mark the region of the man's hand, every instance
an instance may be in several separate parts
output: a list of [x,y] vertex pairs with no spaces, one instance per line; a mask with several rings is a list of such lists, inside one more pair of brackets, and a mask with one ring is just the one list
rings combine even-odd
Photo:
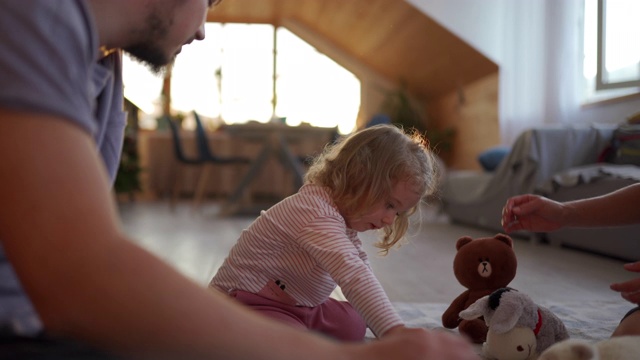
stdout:
[[[620,292],[622,297],[626,300],[632,303],[636,304],[640,304],[640,277],[635,279],[620,283],[615,283],[609,286],[614,291]],[[636,272],[640,272],[640,261],[637,262],[625,264],[624,267],[627,271]]]
[[369,344],[373,345],[369,351],[373,350],[374,357],[369,356],[368,359],[409,359],[470,360],[480,360],[479,356],[474,351],[472,345],[469,341],[458,335],[445,330],[428,330],[420,328],[411,328],[403,326],[396,326],[387,331],[380,340]]

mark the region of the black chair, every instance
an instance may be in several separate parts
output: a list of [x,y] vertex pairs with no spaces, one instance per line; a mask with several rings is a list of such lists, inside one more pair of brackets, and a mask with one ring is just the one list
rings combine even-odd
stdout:
[[[300,162],[302,166],[307,167],[311,166],[313,163],[315,159],[315,157],[319,155],[319,154],[315,153],[317,154],[309,154],[301,155],[297,156],[298,161]],[[340,140],[341,135],[338,130],[338,127],[336,126],[333,131],[329,140],[325,146],[333,145],[334,144]]]
[[170,128],[173,142],[174,154],[178,163],[178,167],[174,173],[173,184],[170,196],[170,205],[172,209],[174,208],[180,191],[181,179],[184,172],[183,170],[184,166],[195,166],[202,167],[205,162],[201,156],[197,155],[193,157],[186,156],[180,137],[178,124],[169,116],[163,116],[163,121],[167,122]]
[[204,127],[202,121],[196,111],[193,112],[196,124],[196,132],[195,130],[197,148],[198,150],[199,158],[203,163],[203,168],[199,177],[194,197],[194,208],[198,208],[203,199],[207,183],[210,173],[212,167],[218,165],[233,165],[250,164],[252,160],[249,158],[238,156],[228,156],[224,157],[216,155],[210,146],[210,140]]

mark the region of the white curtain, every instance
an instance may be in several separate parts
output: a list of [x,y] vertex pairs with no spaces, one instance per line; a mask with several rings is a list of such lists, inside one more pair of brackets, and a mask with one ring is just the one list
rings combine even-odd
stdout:
[[522,131],[541,124],[568,123],[574,119],[579,110],[580,104],[579,96],[582,78],[582,0],[505,0],[502,4],[504,23],[503,39],[500,60],[500,89],[499,106],[502,142],[507,145],[511,144]]
[[582,101],[582,89],[584,85],[583,72],[583,23],[584,5],[582,0],[546,0],[546,59],[548,79],[545,94],[546,123],[560,123],[565,124],[579,122],[576,118],[579,112]]

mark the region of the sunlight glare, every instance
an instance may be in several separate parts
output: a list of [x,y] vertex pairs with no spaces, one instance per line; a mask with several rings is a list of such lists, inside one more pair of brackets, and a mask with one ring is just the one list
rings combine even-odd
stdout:
[[[276,93],[278,97],[274,114],[273,105],[273,26],[262,24],[230,24],[208,23],[205,26],[206,38],[184,47],[173,65],[171,83],[171,105],[175,112],[187,114],[194,109],[204,117],[231,124],[251,121],[268,122],[273,118],[286,119],[287,124],[294,126],[304,123],[325,127],[338,127],[341,133],[351,132],[354,128],[360,105],[360,82],[354,75],[283,27],[277,29]],[[141,108],[145,113],[159,116],[160,93],[163,79],[150,73],[145,67],[124,57],[125,96]]]

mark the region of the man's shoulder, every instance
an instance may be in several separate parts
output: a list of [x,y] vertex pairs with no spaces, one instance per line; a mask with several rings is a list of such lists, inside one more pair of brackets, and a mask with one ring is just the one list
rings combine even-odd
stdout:
[[87,77],[98,56],[98,35],[91,15],[85,2],[77,0],[24,0],[20,1],[0,1],[0,63],[7,73],[5,79],[18,86],[25,81],[34,81],[33,77],[46,86],[47,81],[62,81],[73,82]]
[[85,3],[79,0],[23,0],[19,1],[0,1],[0,107],[4,107],[50,114],[73,120],[91,130],[92,126],[89,122],[92,117],[93,73],[98,55],[98,38],[92,18]]
[[47,60],[55,64],[61,54],[66,59],[81,56],[88,61],[94,60],[98,48],[97,39],[92,18],[85,3],[78,0],[24,0],[20,1],[0,1],[0,37],[5,47],[25,49],[26,55],[30,55],[34,52],[41,52],[43,56],[50,55]]

